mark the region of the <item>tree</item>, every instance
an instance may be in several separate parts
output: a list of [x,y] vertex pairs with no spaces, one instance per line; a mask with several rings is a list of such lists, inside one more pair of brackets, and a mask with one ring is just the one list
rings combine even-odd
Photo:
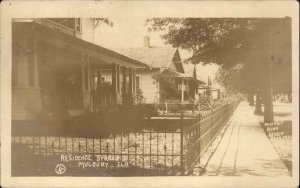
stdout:
[[[169,44],[189,50],[193,54],[189,61],[195,64],[200,62],[209,63],[215,63],[221,65],[223,69],[227,70],[239,64],[243,65],[245,70],[245,74],[250,71],[248,75],[244,75],[244,81],[249,80],[256,80],[257,76],[265,82],[259,81],[259,87],[254,84],[253,88],[247,88],[249,93],[257,92],[257,89],[264,88],[265,112],[265,122],[269,122],[273,121],[272,102],[272,71],[273,73],[272,65],[273,61],[278,60],[281,52],[284,48],[290,49],[290,45],[285,45],[288,44],[290,27],[290,19],[283,18],[273,19],[219,18],[155,18],[147,20],[147,23],[151,25],[150,30],[155,31],[166,31],[161,37]],[[291,63],[287,59],[286,67],[291,68]],[[279,28],[283,36],[276,36]],[[274,43],[277,49],[274,52]],[[250,85],[256,82],[251,81]],[[279,37],[282,41],[278,40]]]
[[175,100],[180,98],[180,93],[178,90],[176,80],[175,82],[174,78],[171,78],[161,73],[156,73],[152,76],[155,81],[155,83],[158,83],[160,88],[160,99],[164,104],[165,100],[171,99]]

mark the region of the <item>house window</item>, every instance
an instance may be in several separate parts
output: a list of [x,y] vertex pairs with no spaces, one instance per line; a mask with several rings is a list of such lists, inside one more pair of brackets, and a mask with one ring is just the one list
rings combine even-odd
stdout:
[[106,76],[101,76],[100,84],[101,83],[107,82],[106,81]]
[[75,29],[77,32],[81,32],[81,22],[80,18],[75,18]]
[[136,75],[136,91],[141,90],[141,75]]
[[78,32],[81,32],[81,22],[80,18],[48,18],[52,21],[57,23],[61,25],[69,28],[74,30]]

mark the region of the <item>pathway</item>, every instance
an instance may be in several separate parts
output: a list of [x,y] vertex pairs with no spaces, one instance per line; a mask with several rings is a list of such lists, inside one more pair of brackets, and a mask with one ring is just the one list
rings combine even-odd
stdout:
[[253,107],[250,107],[246,102],[242,102],[234,113],[231,124],[228,128],[219,146],[207,165],[205,176],[271,176],[269,177],[278,176],[288,176],[288,170],[273,147],[260,124],[259,123],[258,117],[253,114]]

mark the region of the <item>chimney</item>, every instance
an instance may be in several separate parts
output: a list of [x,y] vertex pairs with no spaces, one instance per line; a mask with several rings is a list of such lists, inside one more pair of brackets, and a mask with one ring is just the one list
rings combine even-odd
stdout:
[[144,36],[144,47],[146,48],[150,48],[150,37],[148,36]]

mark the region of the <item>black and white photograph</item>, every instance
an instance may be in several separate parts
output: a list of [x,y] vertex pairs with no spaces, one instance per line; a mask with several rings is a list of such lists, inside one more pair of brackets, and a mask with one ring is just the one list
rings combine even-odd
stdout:
[[[196,15],[179,13],[179,4],[168,2],[109,2],[107,6],[93,2],[81,9],[70,3],[70,8],[56,10],[44,7],[35,14],[16,16],[7,13],[10,39],[1,40],[1,176],[5,175],[11,182],[15,178],[55,178],[56,184],[49,185],[63,187],[70,184],[58,184],[67,178],[74,183],[82,178],[124,178],[129,181],[133,178],[178,178],[188,177],[200,182],[212,178],[216,179],[245,178],[268,178],[272,181],[283,179],[280,185],[293,186],[298,176],[298,108],[298,49],[298,27],[298,18],[292,17],[299,4],[290,3],[293,11],[281,11],[279,15],[255,16],[221,16],[217,13]],[[3,5],[17,12],[20,5],[8,2]],[[28,186],[40,187],[38,182],[32,181]],[[192,12],[202,8],[190,5]],[[10,44],[9,51],[3,51],[5,44]],[[157,6],[162,8],[156,13],[151,11]],[[164,180],[164,186],[168,186],[170,180]],[[221,181],[213,186],[223,187]],[[3,55],[11,60],[3,62]],[[89,187],[88,181],[80,186]],[[36,5],[32,3],[29,7],[33,10]],[[99,13],[106,8],[109,13]],[[9,156],[7,161],[3,161],[3,156]],[[105,186],[94,182],[93,186]],[[178,17],[169,13],[177,12]],[[239,184],[246,188],[251,185]],[[196,184],[187,187],[201,186]],[[1,29],[4,24],[2,18]]]

